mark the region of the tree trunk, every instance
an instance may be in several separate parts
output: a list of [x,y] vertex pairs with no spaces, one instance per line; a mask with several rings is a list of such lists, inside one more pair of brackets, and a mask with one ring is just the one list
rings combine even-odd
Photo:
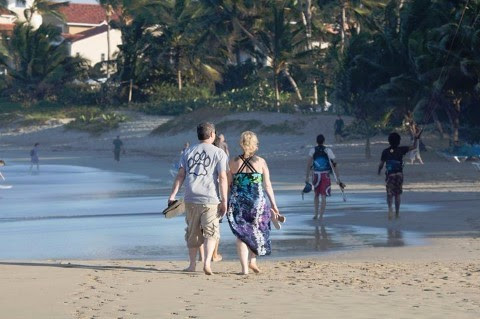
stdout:
[[177,75],[178,89],[180,93],[182,90],[182,74],[181,70],[177,70]]
[[130,79],[129,88],[128,102],[129,104],[132,100],[133,90],[133,79]]
[[400,1],[397,14],[397,23],[396,30],[398,34],[400,32],[401,22],[401,11],[404,5],[405,0],[400,0]]
[[111,78],[110,77],[110,64],[111,54],[110,37],[110,28],[109,21],[107,21],[107,63],[106,67],[107,79]]
[[342,54],[343,53],[345,46],[346,30],[345,26],[346,22],[346,0],[340,0],[341,2],[341,26],[340,30],[341,34],[341,46],[340,50]]
[[289,72],[288,69],[284,69],[283,72],[284,74],[287,78],[294,89],[296,93],[297,97],[299,101],[302,101],[302,96],[297,84]]
[[462,98],[457,98],[453,100],[453,105],[454,107],[452,112],[453,114],[453,125],[452,129],[453,137],[452,135],[453,141],[453,145],[455,146],[459,146],[459,131],[460,123],[461,103]]
[[273,82],[274,80],[275,98],[275,107],[279,113],[280,110],[279,105],[280,107],[279,99],[280,101],[279,87],[278,82],[278,78],[276,73],[274,70],[274,77]]
[[[302,21],[304,25],[305,29],[305,33],[307,46],[307,50],[312,50],[312,9],[311,11],[312,5],[312,0],[305,0],[305,2],[299,1],[302,13]],[[313,91],[313,104],[318,106],[318,99],[317,82],[314,77],[312,81]]]

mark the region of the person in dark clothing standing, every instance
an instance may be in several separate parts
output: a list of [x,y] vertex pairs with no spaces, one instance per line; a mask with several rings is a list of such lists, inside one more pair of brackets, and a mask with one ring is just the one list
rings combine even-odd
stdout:
[[386,166],[386,190],[387,194],[388,216],[389,220],[393,218],[393,198],[395,198],[395,215],[398,219],[400,209],[401,199],[401,195],[403,191],[403,159],[404,155],[413,150],[415,150],[422,131],[417,130],[414,135],[413,145],[409,146],[399,146],[400,144],[401,138],[399,134],[394,132],[389,135],[388,140],[390,147],[383,150],[378,170],[378,175],[380,175],[384,166]]
[[334,130],[335,140],[337,143],[341,142],[343,134],[344,122],[340,115],[338,115],[338,117],[334,124]]
[[120,153],[124,150],[123,146],[123,142],[121,141],[120,136],[117,136],[116,139],[113,140],[114,150],[113,149],[114,155],[114,160],[118,162],[120,161]]

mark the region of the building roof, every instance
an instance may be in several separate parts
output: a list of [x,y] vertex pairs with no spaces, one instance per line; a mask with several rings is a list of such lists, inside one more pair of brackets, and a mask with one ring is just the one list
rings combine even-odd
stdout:
[[108,27],[106,24],[102,24],[102,25],[86,30],[85,31],[74,34],[63,34],[63,37],[67,40],[72,42],[76,42],[102,33],[107,32]]
[[5,8],[0,7],[0,15],[13,15],[13,13],[9,10]]
[[69,3],[69,5],[60,8],[59,11],[64,15],[66,23],[91,24],[98,24],[103,23],[106,19],[106,14],[105,9],[101,6],[97,4],[87,4],[73,3]]
[[8,33],[13,31],[15,25],[13,24],[0,24],[0,32],[6,32]]

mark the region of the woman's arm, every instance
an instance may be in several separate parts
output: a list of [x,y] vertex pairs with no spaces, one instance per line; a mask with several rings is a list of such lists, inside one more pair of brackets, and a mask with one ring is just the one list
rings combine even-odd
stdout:
[[264,188],[271,205],[272,209],[274,210],[275,214],[279,214],[278,208],[275,199],[273,188],[271,184],[270,175],[268,167],[266,162],[263,158],[262,161],[262,171],[264,179]]

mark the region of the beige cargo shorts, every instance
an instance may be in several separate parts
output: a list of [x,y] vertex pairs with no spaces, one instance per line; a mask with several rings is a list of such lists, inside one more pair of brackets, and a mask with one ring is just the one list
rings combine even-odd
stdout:
[[218,209],[218,205],[185,203],[186,212],[186,216],[185,220],[187,225],[185,236],[188,248],[199,248],[203,243],[205,238],[220,239]]

